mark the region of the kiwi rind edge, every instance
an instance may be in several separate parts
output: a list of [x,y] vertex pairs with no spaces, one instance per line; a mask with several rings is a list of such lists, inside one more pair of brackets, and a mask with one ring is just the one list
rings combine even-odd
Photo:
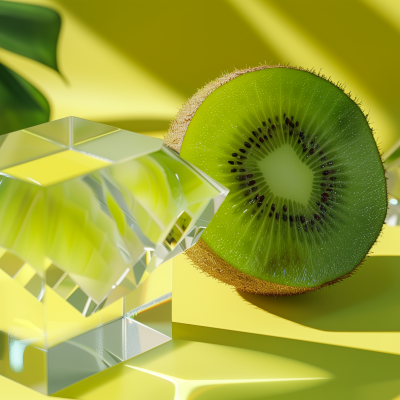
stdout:
[[[263,280],[241,272],[224,260],[208,246],[204,240],[200,239],[194,246],[185,251],[186,256],[190,259],[192,265],[207,275],[227,284],[235,287],[238,291],[262,295],[279,296],[290,296],[318,290],[341,281],[355,274],[370,254],[370,250],[353,270],[346,274],[316,287],[297,287],[279,284]],[[311,73],[333,84],[341,90],[360,108],[364,115],[377,144],[380,159],[385,175],[385,188],[387,194],[387,181],[386,172],[382,159],[382,152],[376,139],[374,130],[369,121],[369,116],[362,108],[362,104],[357,98],[346,92],[343,84],[333,82],[331,78],[314,70],[286,65],[265,65],[240,70],[236,69],[210,82],[194,94],[181,108],[172,122],[164,139],[164,144],[179,153],[188,127],[196,111],[207,97],[215,90],[237,77],[246,73],[272,68],[290,68]],[[383,224],[376,241],[381,239]]]

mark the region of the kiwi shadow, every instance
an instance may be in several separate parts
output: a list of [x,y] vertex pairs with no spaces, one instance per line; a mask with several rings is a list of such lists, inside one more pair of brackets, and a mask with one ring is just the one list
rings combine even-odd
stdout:
[[285,297],[278,297],[260,296],[238,292],[244,301],[248,302],[257,307],[275,315],[308,327],[328,331],[371,332],[381,332],[400,331],[400,257],[370,257],[358,271],[351,277],[335,285],[316,291],[297,296]]
[[335,400],[339,399],[348,400],[395,400],[400,392],[400,381],[398,371],[400,367],[400,359],[399,355],[314,342],[270,336],[199,326],[181,324],[177,326],[180,336],[190,340],[242,348],[275,355],[313,366],[329,373],[332,378],[325,381],[323,385],[313,386],[290,393],[273,394],[266,391],[263,400]]

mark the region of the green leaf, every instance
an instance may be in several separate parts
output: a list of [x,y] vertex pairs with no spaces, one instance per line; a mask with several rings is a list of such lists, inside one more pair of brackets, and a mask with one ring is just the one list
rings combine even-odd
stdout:
[[0,135],[14,131],[47,122],[49,119],[50,108],[48,102],[42,94],[28,82],[20,76],[0,63]]
[[15,3],[0,0],[0,47],[37,61],[50,67],[58,71],[56,55],[56,49],[61,23],[61,19],[58,13],[48,8],[34,5]]

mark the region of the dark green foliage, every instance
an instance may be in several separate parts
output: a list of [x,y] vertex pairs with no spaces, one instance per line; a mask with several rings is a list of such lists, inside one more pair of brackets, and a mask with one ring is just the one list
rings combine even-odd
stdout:
[[[61,25],[61,19],[58,13],[53,10],[39,6],[9,2],[0,0],[0,47],[37,61],[57,71],[56,47]],[[0,135],[27,127],[47,122],[49,118],[49,104],[41,93],[22,77],[0,63]]]

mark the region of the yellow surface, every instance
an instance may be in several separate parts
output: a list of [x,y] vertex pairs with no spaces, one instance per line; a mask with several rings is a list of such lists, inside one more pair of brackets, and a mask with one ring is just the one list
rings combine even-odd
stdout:
[[241,294],[230,287],[206,276],[189,265],[184,256],[179,256],[174,263],[173,288],[174,297],[173,322],[265,335],[281,337],[396,354],[400,354],[400,320],[394,316],[400,314],[400,259],[396,257],[371,257],[354,276],[329,288],[299,296],[278,298]]
[[[301,2],[290,0],[232,0],[217,2],[208,1],[195,5],[179,1],[174,2],[138,3],[115,0],[112,7],[108,2],[69,0],[12,0],[19,2],[48,6],[59,12],[62,18],[62,27],[58,48],[58,62],[67,82],[47,67],[36,62],[0,49],[1,61],[33,83],[51,102],[51,121],[71,114],[138,132],[157,130],[160,124],[166,127],[184,101],[200,87],[223,72],[264,63],[278,64],[287,63],[315,69],[346,85],[346,89],[362,101],[365,111],[369,113],[381,147],[384,151],[399,137],[398,118],[400,84],[398,77],[399,54],[396,50],[400,34],[400,5],[398,0],[367,0],[353,1],[341,0],[322,5],[316,0]],[[136,22],[132,25],[133,14]]]
[[[396,355],[289,339],[226,331],[208,328],[198,328],[198,342],[176,339],[61,391],[52,397],[56,399],[71,398],[89,400],[107,399],[129,400],[136,398],[143,400],[281,400],[338,400],[395,400],[400,394],[400,381],[398,377],[400,358]],[[1,397],[8,400],[44,400],[46,397],[4,378],[0,377]],[[216,344],[198,343],[213,340]]]
[[379,238],[375,244],[370,251],[371,256],[400,256],[400,226],[390,227],[384,224],[382,232]]
[[[224,400],[260,399],[264,395],[284,394],[321,386],[333,378],[330,373],[320,368],[290,358],[243,349],[210,344],[175,340],[130,360],[103,374],[92,381],[92,389],[88,390],[84,384],[79,384],[60,393],[61,395],[84,399],[114,398],[117,393],[119,399],[127,400],[136,397],[141,400],[153,399],[168,400],[187,400],[191,399]],[[115,378],[120,379],[120,386],[116,387]]]
[[111,164],[110,162],[96,158],[71,150],[64,151],[8,168],[2,170],[1,173],[41,186],[48,186],[84,175]]

